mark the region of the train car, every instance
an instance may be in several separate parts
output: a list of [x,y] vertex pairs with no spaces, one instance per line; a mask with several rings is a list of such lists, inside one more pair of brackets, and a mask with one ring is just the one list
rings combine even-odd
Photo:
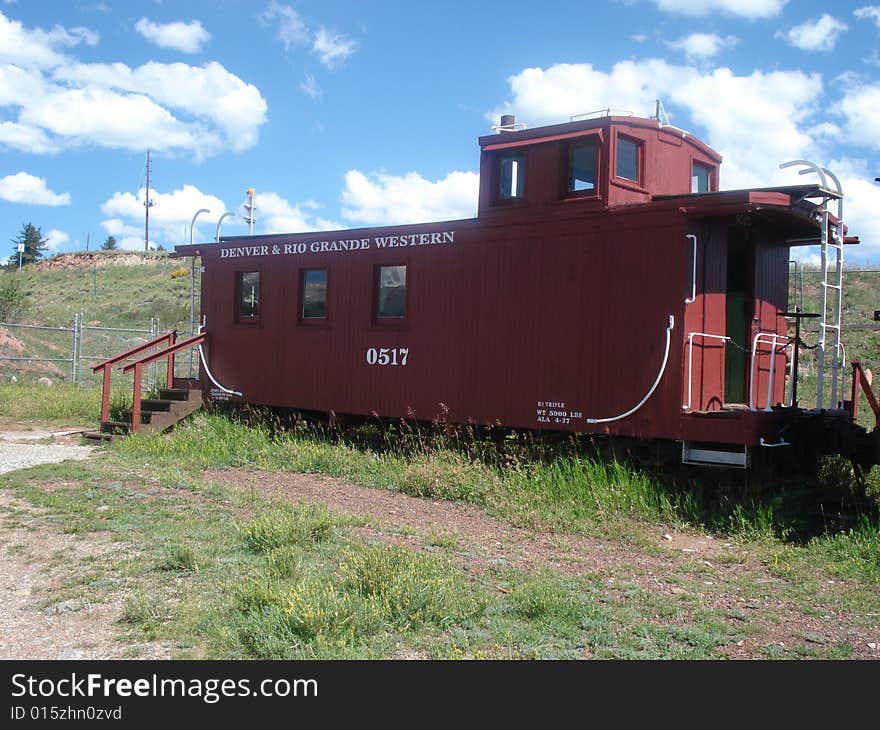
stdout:
[[[841,272],[844,234],[839,186],[831,172],[801,160],[795,162],[818,178],[797,186],[719,191],[721,156],[693,136],[658,120],[610,113],[526,130],[508,115],[490,135],[480,137],[480,184],[477,216],[471,219],[335,231],[230,237],[175,249],[178,256],[201,258],[201,321],[207,334],[200,377],[210,398],[346,416],[383,417],[615,436],[674,445],[683,462],[747,468],[755,452],[801,442],[855,454],[868,466],[877,459],[877,438],[852,424],[838,390],[841,280],[834,284],[834,256]],[[822,245],[824,288],[838,296],[836,325],[831,302],[824,302],[821,326],[824,381],[818,391],[832,396],[809,410],[795,407],[791,389],[795,345],[789,341],[788,299],[790,247]]]

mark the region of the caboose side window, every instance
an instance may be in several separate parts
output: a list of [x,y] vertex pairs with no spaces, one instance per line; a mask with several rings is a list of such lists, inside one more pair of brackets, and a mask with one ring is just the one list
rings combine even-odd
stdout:
[[395,265],[393,266],[378,266],[376,272],[377,295],[376,304],[376,317],[383,319],[401,319],[405,317],[406,311],[406,279],[407,267],[403,265]]
[[523,197],[525,169],[525,155],[521,153],[507,153],[500,157],[499,164],[499,196],[500,200],[518,199]]
[[638,141],[621,136],[617,136],[616,164],[616,176],[636,183],[640,182],[640,161],[641,145]]
[[251,320],[259,317],[260,284],[260,272],[237,272],[238,314],[238,318],[242,320]]
[[327,315],[327,269],[309,269],[303,271],[301,293],[301,315],[304,320],[325,319]]
[[572,145],[570,150],[568,192],[575,193],[595,190],[597,169],[598,145],[593,141]]
[[710,167],[695,162],[692,167],[691,190],[692,193],[704,193],[710,191],[711,176],[712,170]]

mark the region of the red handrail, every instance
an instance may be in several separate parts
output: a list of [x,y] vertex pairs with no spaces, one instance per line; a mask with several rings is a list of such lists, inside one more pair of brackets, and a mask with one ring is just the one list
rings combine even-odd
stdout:
[[853,372],[851,397],[852,419],[857,420],[858,410],[859,393],[857,386],[861,386],[862,391],[864,392],[875,417],[875,424],[880,427],[880,404],[873,390],[867,375],[860,361],[851,361],[852,368]]
[[[167,357],[169,378],[173,379],[174,357],[175,353],[193,346],[200,344],[205,340],[207,333],[201,333],[172,344],[164,349],[159,350],[125,366],[122,372],[127,373],[134,369],[134,393],[131,418],[131,432],[137,432],[140,428],[141,406],[140,393],[143,367],[157,360]],[[169,387],[171,387],[172,380],[169,380]]]
[[[109,420],[110,380],[111,372],[114,365],[146,350],[159,345],[167,340],[169,345],[173,345],[177,336],[176,330],[171,331],[104,361],[92,367],[94,374],[103,369],[101,420],[103,422]],[[169,367],[167,375],[167,387],[173,387],[173,368]]]

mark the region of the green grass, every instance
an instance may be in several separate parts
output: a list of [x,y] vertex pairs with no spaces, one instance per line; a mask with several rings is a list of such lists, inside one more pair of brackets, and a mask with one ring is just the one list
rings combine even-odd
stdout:
[[[77,425],[97,424],[100,419],[101,403],[101,389],[83,388],[63,383],[50,386],[24,383],[0,383],[0,418],[15,422],[38,421],[50,424]],[[119,387],[111,391],[111,414],[131,406],[131,394]]]
[[[462,570],[459,540],[444,532],[423,535],[407,532],[423,550],[365,541],[351,529],[364,522],[313,504],[290,504],[265,497],[257,490],[235,491],[204,481],[203,469],[233,464],[277,469],[292,465],[328,468],[392,490],[406,474],[404,452],[371,451],[333,442],[302,430],[289,433],[204,414],[170,437],[134,438],[116,443],[90,462],[46,466],[4,475],[0,482],[36,505],[51,528],[85,537],[95,532],[125,545],[122,550],[92,562],[82,574],[73,571],[65,593],[97,601],[125,594],[120,630],[128,641],[156,640],[173,647],[174,656],[222,658],[378,658],[402,655],[442,658],[711,658],[730,643],[761,636],[762,629],[705,603],[706,581],[739,595],[783,598],[810,616],[814,611],[866,617],[877,611],[876,586],[880,570],[880,539],[876,522],[854,525],[852,530],[821,535],[803,543],[782,541],[751,522],[747,508],[739,516],[761,539],[738,538],[782,583],[769,595],[764,576],[752,567],[725,576],[696,560],[679,564],[676,581],[680,594],[651,593],[635,582],[644,571],[631,565],[611,566],[596,575],[564,576],[549,567],[530,573],[503,567],[476,571]],[[491,465],[455,450],[446,442],[436,465],[435,482],[443,483],[443,468],[450,468],[454,482],[460,469],[470,463],[484,486],[478,498],[485,508],[518,523],[527,518],[554,532],[594,532],[638,546],[642,530],[663,534],[682,507],[648,476],[571,455],[556,469],[523,453]],[[813,637],[792,648],[767,647],[765,656],[845,657],[854,649]],[[431,463],[430,443],[422,436],[417,462]],[[846,592],[827,593],[831,579],[851,582]],[[473,490],[452,492],[473,501]],[[215,443],[221,430],[229,443]],[[424,480],[410,489],[424,490]]]

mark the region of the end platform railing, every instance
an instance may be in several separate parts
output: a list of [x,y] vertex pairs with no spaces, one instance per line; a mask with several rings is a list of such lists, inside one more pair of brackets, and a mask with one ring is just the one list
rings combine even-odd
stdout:
[[208,335],[204,332],[188,338],[174,342],[163,349],[159,350],[125,366],[122,371],[124,375],[134,370],[133,399],[131,421],[131,432],[139,431],[141,423],[141,405],[140,392],[142,381],[142,372],[144,367],[160,359],[168,358],[168,387],[173,387],[174,359],[175,354],[179,352],[201,344]]
[[[165,343],[169,346],[174,346],[177,335],[176,330],[172,330],[149,341],[99,363],[92,367],[93,374],[103,370],[102,389],[101,422],[109,421],[109,408],[111,384],[111,373],[114,366],[147,350]],[[173,383],[174,366],[173,357],[168,360],[167,381],[167,387],[172,387]],[[139,392],[135,389],[135,401],[139,404]]]

